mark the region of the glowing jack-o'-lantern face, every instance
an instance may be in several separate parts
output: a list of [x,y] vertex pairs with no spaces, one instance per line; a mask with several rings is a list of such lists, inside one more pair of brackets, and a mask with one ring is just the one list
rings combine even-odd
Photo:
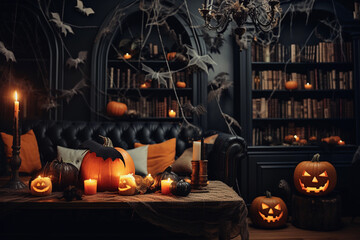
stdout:
[[30,187],[31,191],[31,194],[35,196],[43,196],[51,194],[52,190],[52,186],[51,179],[48,177],[43,177],[39,176],[38,178],[34,179],[31,183]]
[[127,175],[121,175],[119,179],[119,183],[118,190],[120,195],[134,195],[136,191],[136,182],[134,177],[133,174],[129,174]]
[[332,164],[324,161],[320,163],[319,159],[320,155],[316,153],[311,161],[304,161],[298,164],[294,172],[294,183],[297,190],[301,193],[312,196],[320,196],[325,195],[331,192],[335,188],[337,179],[336,171]]
[[268,228],[276,228],[284,226],[286,224],[288,213],[286,205],[283,200],[277,197],[272,197],[269,191],[268,193],[267,191],[266,196],[262,196],[255,198],[251,205],[250,212],[250,217],[254,225],[261,227]]

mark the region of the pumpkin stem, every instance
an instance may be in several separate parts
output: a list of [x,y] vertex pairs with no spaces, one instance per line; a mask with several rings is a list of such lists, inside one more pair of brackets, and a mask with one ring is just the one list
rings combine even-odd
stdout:
[[103,147],[104,146],[105,147],[109,147],[114,148],[113,144],[110,138],[100,135],[98,136],[101,137],[104,141]]
[[270,191],[266,191],[266,198],[271,198],[271,192]]
[[314,162],[319,162],[320,154],[318,153],[316,153],[313,157],[311,161]]

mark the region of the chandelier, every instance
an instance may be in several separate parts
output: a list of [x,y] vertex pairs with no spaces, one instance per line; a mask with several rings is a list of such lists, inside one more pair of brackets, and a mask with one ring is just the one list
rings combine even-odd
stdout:
[[279,0],[217,0],[217,3],[214,3],[214,0],[204,0],[203,8],[199,9],[200,14],[204,19],[206,27],[211,30],[215,30],[219,33],[223,33],[227,28],[230,22],[234,21],[237,25],[234,33],[240,37],[246,32],[244,25],[249,17],[254,25],[256,31],[269,32],[277,25],[281,12]]

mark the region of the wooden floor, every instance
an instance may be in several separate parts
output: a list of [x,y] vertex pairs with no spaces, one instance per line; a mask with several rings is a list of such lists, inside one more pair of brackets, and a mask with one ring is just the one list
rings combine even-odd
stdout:
[[343,226],[340,230],[324,232],[307,230],[301,229],[295,227],[290,223],[288,223],[286,228],[274,230],[267,230],[254,228],[249,219],[249,230],[250,240],[360,240],[360,216],[353,221],[351,221],[351,218],[343,218]]

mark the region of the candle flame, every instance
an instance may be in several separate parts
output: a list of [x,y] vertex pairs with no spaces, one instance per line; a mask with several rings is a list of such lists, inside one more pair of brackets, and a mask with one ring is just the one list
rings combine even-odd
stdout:
[[295,140],[297,137],[297,135],[294,135]]
[[40,174],[38,177],[39,178],[41,178]]
[[15,101],[19,100],[18,99],[18,95],[16,90],[14,96],[15,94]]
[[149,172],[148,177],[151,177],[151,174]]

